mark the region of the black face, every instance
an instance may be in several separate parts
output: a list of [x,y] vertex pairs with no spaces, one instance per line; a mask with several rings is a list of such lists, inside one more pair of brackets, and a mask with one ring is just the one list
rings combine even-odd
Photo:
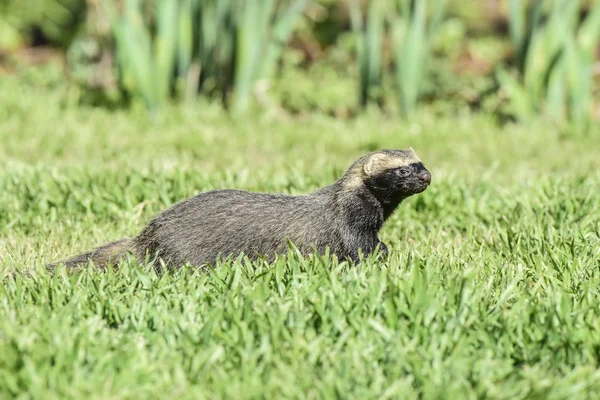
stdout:
[[402,167],[389,169],[377,175],[371,177],[366,180],[367,185],[380,200],[385,203],[400,201],[405,198],[424,191],[429,185],[431,181],[431,175],[421,162]]

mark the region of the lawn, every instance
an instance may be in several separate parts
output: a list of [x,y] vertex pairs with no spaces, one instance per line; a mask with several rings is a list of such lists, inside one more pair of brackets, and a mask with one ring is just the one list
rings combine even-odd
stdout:
[[[506,398],[583,399],[600,397],[600,127],[586,135],[559,130],[540,121],[525,125],[500,125],[489,116],[465,113],[449,117],[425,110],[406,121],[371,113],[347,121],[316,115],[295,118],[275,113],[260,113],[234,121],[215,105],[202,103],[166,110],[158,120],[149,120],[142,109],[113,111],[72,106],[63,87],[43,88],[34,80],[4,78],[0,80],[0,272],[6,278],[0,287],[0,398],[194,398],[400,398],[445,399]],[[355,158],[373,149],[414,147],[433,176],[431,188],[403,203],[380,233],[392,253],[387,261],[368,259],[355,266],[322,255],[302,258],[292,253],[270,265],[240,261],[218,266],[209,276],[190,268],[159,276],[132,260],[117,271],[101,272],[90,269],[74,275],[45,273],[43,265],[119,238],[135,235],[153,215],[181,199],[214,188],[238,188],[256,191],[304,193],[333,182]],[[15,271],[29,273],[12,280],[8,276]]]

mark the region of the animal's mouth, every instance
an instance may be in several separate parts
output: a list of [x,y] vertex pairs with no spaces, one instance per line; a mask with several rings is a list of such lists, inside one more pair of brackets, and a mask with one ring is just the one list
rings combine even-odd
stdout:
[[415,193],[420,193],[424,191],[430,186],[430,182],[429,182],[421,184],[416,190]]

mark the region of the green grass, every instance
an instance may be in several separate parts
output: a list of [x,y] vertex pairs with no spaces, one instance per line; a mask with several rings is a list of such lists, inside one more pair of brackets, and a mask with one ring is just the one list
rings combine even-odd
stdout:
[[[313,115],[301,121],[263,113],[248,120],[230,120],[217,107],[206,104],[168,109],[159,121],[147,121],[144,110],[118,111],[71,107],[61,87],[52,89],[6,77],[0,81],[0,167],[0,271],[3,276],[15,271],[29,271],[31,276],[4,281],[0,287],[0,398],[315,398],[421,398],[425,399],[506,398],[582,399],[600,396],[600,186],[599,129],[587,137],[561,133],[545,124],[496,126],[491,118],[479,114],[436,117],[426,111],[405,122],[369,114],[347,122]],[[76,275],[44,273],[43,265],[112,240],[136,234],[155,213],[184,198],[212,188],[236,187],[250,190],[304,193],[334,181],[354,158],[375,148],[413,146],[433,175],[433,185],[424,193],[406,201],[380,233],[393,253],[388,261],[365,260],[360,266],[348,265],[324,256],[303,259],[292,253],[271,265],[241,261],[219,266],[210,276],[191,269],[159,276],[132,261],[117,272],[85,271]]]

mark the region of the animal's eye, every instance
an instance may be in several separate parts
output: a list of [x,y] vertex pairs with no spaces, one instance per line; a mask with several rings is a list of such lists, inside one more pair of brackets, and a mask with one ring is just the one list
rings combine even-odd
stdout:
[[410,175],[411,172],[410,169],[406,168],[398,168],[396,171],[397,174],[404,177]]

